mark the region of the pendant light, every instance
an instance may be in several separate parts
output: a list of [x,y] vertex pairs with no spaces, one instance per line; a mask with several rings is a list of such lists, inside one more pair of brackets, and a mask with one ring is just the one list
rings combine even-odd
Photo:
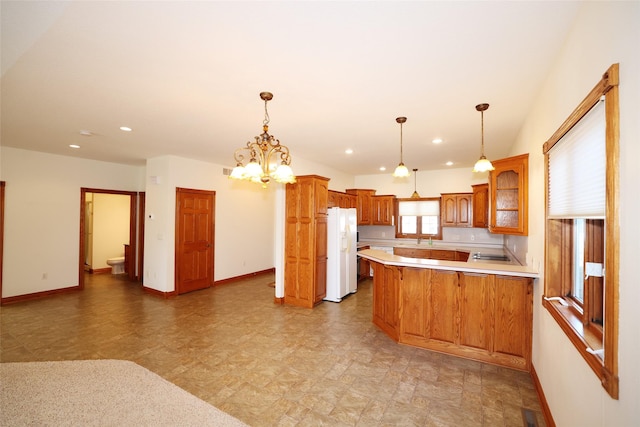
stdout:
[[409,171],[403,162],[403,156],[402,133],[402,125],[406,122],[407,118],[405,117],[396,117],[396,122],[400,124],[400,162],[393,173],[393,177],[400,178],[404,178],[409,176]]
[[484,112],[489,108],[489,104],[484,103],[475,106],[476,110],[481,112],[481,157],[476,163],[473,169],[473,172],[484,172],[491,171],[495,169],[489,160],[485,157],[484,152],[484,127],[483,116]]
[[414,168],[413,170],[414,174],[414,191],[412,195],[411,194],[411,198],[420,198],[420,196],[417,191],[416,188],[417,173],[418,169]]

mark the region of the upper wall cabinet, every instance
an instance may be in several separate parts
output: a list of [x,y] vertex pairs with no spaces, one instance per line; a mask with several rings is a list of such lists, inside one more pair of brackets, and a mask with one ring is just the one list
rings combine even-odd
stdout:
[[441,222],[443,227],[472,227],[472,201],[473,197],[472,193],[443,193],[441,196]]
[[495,170],[489,173],[490,212],[489,231],[498,234],[521,235],[528,235],[528,222],[527,218],[528,208],[528,154],[492,161]]
[[376,190],[364,189],[347,189],[346,192],[348,194],[356,195],[357,223],[359,225],[369,225],[373,224],[372,202],[372,198],[374,195]]
[[381,195],[371,197],[372,203],[372,225],[394,225],[395,196],[389,195]]
[[489,204],[488,196],[489,192],[487,183],[483,184],[472,185],[473,193],[472,209],[473,211],[473,227],[480,228],[488,228],[489,222],[489,210],[488,206]]
[[328,190],[328,207],[330,208],[334,207],[345,208],[357,208],[357,197],[354,195],[332,190]]

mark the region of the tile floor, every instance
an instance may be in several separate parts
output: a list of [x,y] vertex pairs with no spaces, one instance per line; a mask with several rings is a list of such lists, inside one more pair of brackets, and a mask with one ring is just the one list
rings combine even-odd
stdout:
[[397,344],[371,324],[372,281],[360,282],[358,292],[337,303],[325,302],[313,309],[274,305],[273,300],[272,275],[262,275],[246,280],[165,300],[143,292],[140,285],[107,275],[87,275],[85,291],[5,306],[1,309],[1,362],[89,359],[124,359],[134,361],[252,426],[524,426],[521,408],[533,409],[539,426],[545,425],[537,396],[528,374]]

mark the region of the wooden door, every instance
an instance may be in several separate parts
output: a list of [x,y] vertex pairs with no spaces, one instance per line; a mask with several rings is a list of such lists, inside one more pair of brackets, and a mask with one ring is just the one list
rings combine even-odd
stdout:
[[176,292],[179,294],[207,288],[213,285],[214,271],[214,244],[215,192],[210,191],[176,188],[176,215],[175,282]]

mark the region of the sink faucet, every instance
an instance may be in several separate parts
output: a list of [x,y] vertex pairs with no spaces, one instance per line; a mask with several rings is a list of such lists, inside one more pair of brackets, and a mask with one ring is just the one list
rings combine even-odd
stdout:
[[419,245],[421,241],[421,237],[418,237],[417,240],[417,244]]

